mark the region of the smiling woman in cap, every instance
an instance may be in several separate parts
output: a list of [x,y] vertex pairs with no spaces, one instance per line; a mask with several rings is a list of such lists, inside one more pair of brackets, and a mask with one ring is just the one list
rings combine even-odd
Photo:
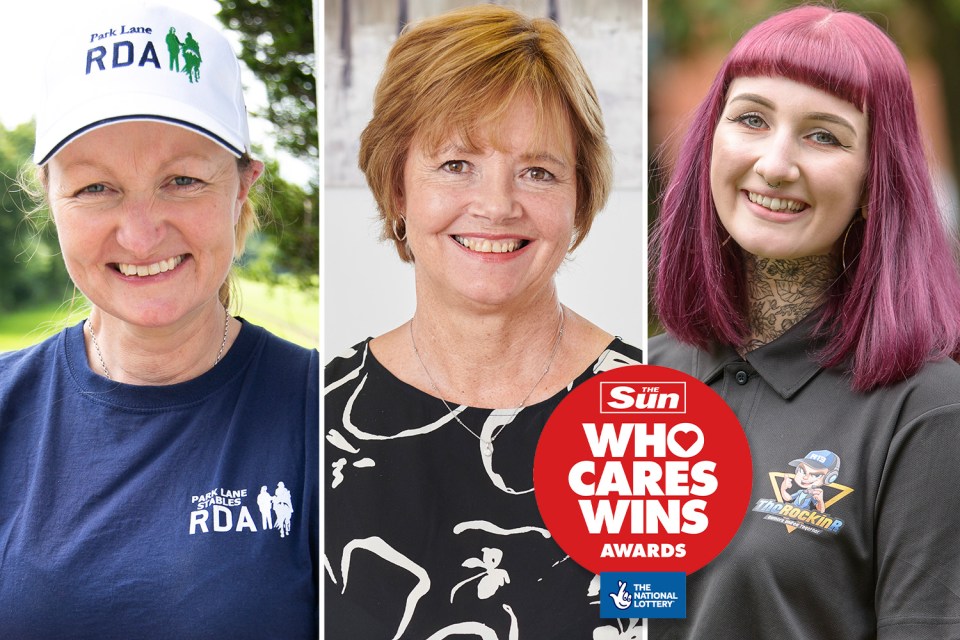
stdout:
[[53,46],[45,74],[34,157],[70,277],[91,303],[90,318],[35,347],[0,357],[0,636],[19,637],[316,637],[316,600],[318,356],[231,315],[229,273],[257,219],[247,197],[264,166],[252,158],[238,63],[229,43],[217,30],[190,16],[164,7],[136,7],[96,12],[96,17],[74,26]]

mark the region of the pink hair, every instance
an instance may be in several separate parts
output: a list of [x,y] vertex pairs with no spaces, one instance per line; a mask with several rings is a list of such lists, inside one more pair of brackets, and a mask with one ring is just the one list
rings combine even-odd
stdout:
[[845,245],[847,268],[832,286],[821,309],[816,331],[830,338],[818,356],[824,367],[847,366],[853,375],[852,386],[860,391],[896,382],[916,373],[926,361],[960,356],[960,282],[951,239],[940,217],[923,149],[908,72],[898,48],[878,27],[859,15],[816,6],[803,6],[775,15],[748,31],[730,52],[696,114],[665,192],[655,241],[660,253],[654,296],[661,323],[680,340],[705,349],[712,341],[739,347],[747,335],[746,309],[747,297],[742,255],[735,243],[727,243],[712,200],[709,173],[714,131],[731,81],[744,76],[781,76],[828,92],[864,109],[869,121],[869,166],[865,184],[867,221],[853,226]]

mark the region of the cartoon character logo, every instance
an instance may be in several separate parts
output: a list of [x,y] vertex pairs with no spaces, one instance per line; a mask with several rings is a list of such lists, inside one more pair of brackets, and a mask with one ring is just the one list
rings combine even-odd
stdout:
[[[791,461],[790,465],[796,469],[793,478],[786,476],[781,483],[780,492],[785,501],[789,500],[793,505],[802,509],[810,509],[812,505],[819,513],[825,513],[823,494],[823,486],[831,484],[839,478],[840,461],[839,456],[828,450],[810,451],[804,458]],[[795,483],[798,489],[790,493]]]
[[619,588],[619,593],[608,593],[617,609],[624,610],[628,609],[631,605],[633,595],[627,592],[627,583],[618,580]]
[[774,471],[769,473],[774,498],[760,498],[751,511],[762,514],[764,519],[784,524],[789,534],[798,529],[817,535],[827,532],[837,535],[845,523],[837,512],[828,513],[828,509],[853,492],[853,488],[838,483],[840,468],[840,457],[830,450],[813,450],[804,457],[790,462],[793,472]]

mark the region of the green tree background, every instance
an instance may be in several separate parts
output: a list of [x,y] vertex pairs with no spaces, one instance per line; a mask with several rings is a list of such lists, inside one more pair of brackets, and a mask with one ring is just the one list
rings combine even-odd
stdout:
[[316,165],[318,149],[314,33],[311,0],[220,0],[221,7],[218,17],[225,27],[240,34],[241,59],[265,84],[269,101],[264,113],[259,114],[275,124],[278,132],[277,143],[299,157],[312,159]]
[[[35,206],[17,185],[16,178],[21,166],[32,154],[34,142],[34,128],[32,124],[23,124],[10,130],[0,126],[0,284],[0,312],[23,308],[64,298],[65,292],[73,290],[59,254],[59,246],[51,226],[30,222],[25,214]],[[44,212],[37,212],[37,220],[45,217]]]
[[266,159],[267,170],[261,185],[264,224],[260,238],[250,244],[250,258],[244,263],[249,273],[256,278],[274,281],[282,274],[292,274],[302,288],[316,290],[319,266],[319,221],[318,128],[316,97],[314,25],[311,0],[219,0],[221,7],[217,17],[229,29],[238,33],[241,47],[240,58],[265,85],[268,99],[265,110],[253,114],[267,119],[275,125],[277,145],[314,167],[310,183],[304,188],[279,179],[279,161]]

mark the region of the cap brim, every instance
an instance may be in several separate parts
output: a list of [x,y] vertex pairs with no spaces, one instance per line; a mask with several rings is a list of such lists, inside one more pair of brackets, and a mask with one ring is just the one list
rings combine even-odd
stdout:
[[794,467],[798,466],[801,462],[805,464],[812,468],[830,470],[829,468],[821,463],[817,463],[817,467],[813,465],[813,461],[808,460],[805,458],[803,459],[797,459],[790,462],[788,466]]
[[[155,121],[182,127],[204,136],[219,144],[235,156],[240,157],[246,152],[245,141],[236,139],[229,134],[229,128],[206,113],[189,104],[162,96],[140,93],[128,93],[121,95],[111,95],[87,102],[74,108],[47,131],[42,140],[38,138],[34,153],[34,161],[41,166],[48,162],[53,156],[71,142],[88,132],[109,125],[127,121]],[[150,105],[149,111],[144,112],[144,105]]]

